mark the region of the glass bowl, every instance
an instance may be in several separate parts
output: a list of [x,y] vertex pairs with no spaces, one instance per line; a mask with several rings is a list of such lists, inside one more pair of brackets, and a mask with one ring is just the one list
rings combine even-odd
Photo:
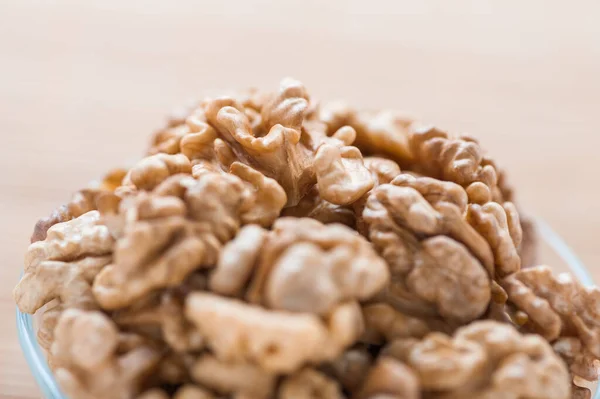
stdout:
[[[32,373],[44,396],[49,399],[66,399],[66,395],[62,393],[49,368],[43,351],[37,341],[37,331],[35,323],[35,316],[22,313],[17,309],[16,317],[19,340],[25,357]],[[560,237],[544,221],[537,219],[536,225],[540,240],[539,251],[539,264],[549,264],[557,272],[570,272],[586,286],[593,285],[593,280],[588,270]],[[600,392],[595,383],[592,387],[594,399],[600,399]]]

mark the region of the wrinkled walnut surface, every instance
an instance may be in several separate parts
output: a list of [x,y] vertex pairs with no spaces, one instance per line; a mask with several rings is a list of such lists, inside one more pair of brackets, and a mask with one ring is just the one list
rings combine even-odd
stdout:
[[589,383],[597,380],[600,351],[600,290],[583,286],[568,275],[553,275],[549,267],[535,265],[536,239],[534,223],[520,212],[506,174],[473,137],[452,134],[389,110],[359,111],[341,103],[320,104],[299,81],[287,78],[274,93],[254,89],[196,102],[170,118],[153,136],[145,157],[126,169],[115,169],[76,193],[72,199],[36,224],[25,258],[24,275],[12,293],[21,312],[42,313],[37,338],[62,389],[72,399],[551,399],[590,398]]

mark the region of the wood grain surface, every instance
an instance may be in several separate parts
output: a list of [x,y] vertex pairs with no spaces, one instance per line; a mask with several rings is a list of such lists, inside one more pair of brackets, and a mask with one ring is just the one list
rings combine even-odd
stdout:
[[39,395],[17,343],[11,290],[17,280],[31,229],[36,219],[68,199],[70,193],[110,167],[129,164],[141,154],[153,129],[159,126],[171,107],[222,88],[254,86],[275,88],[280,78],[289,75],[303,80],[313,94],[325,100],[343,98],[362,107],[393,107],[446,128],[475,135],[501,164],[507,166],[524,208],[548,220],[562,234],[600,281],[600,232],[599,179],[600,61],[600,4],[596,1],[362,1],[251,1],[237,0],[208,2],[186,1],[58,1],[2,0],[0,6],[0,210],[1,214],[0,273],[0,398],[33,398]]

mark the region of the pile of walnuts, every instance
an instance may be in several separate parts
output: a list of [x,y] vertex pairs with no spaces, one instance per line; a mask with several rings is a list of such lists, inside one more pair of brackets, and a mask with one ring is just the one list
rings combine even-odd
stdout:
[[472,137],[450,135],[388,111],[362,112],[338,103],[320,107],[299,82],[285,78],[275,94],[252,90],[230,97],[206,99],[173,118],[153,138],[147,156],[128,170],[111,170],[103,180],[77,193],[70,202],[37,223],[26,257],[24,275],[13,294],[21,312],[40,313],[39,342],[45,348],[57,381],[70,398],[200,399],[418,399],[561,399],[590,397],[588,383],[597,379],[596,361],[600,356],[600,289],[584,287],[568,275],[555,276],[547,266],[535,266],[535,235],[531,223],[520,216],[504,174]]

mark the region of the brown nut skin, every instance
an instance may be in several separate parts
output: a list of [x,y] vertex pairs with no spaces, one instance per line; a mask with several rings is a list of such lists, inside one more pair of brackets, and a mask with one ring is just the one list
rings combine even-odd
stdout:
[[93,399],[109,397],[127,399],[132,397],[139,392],[141,380],[149,373],[159,360],[159,354],[148,346],[142,346],[122,354],[117,354],[118,344],[118,334],[116,326],[112,323],[108,317],[99,312],[87,312],[68,308],[61,316],[56,327],[55,336],[55,341],[52,345],[51,351],[55,367],[54,374],[63,391],[72,398]]

